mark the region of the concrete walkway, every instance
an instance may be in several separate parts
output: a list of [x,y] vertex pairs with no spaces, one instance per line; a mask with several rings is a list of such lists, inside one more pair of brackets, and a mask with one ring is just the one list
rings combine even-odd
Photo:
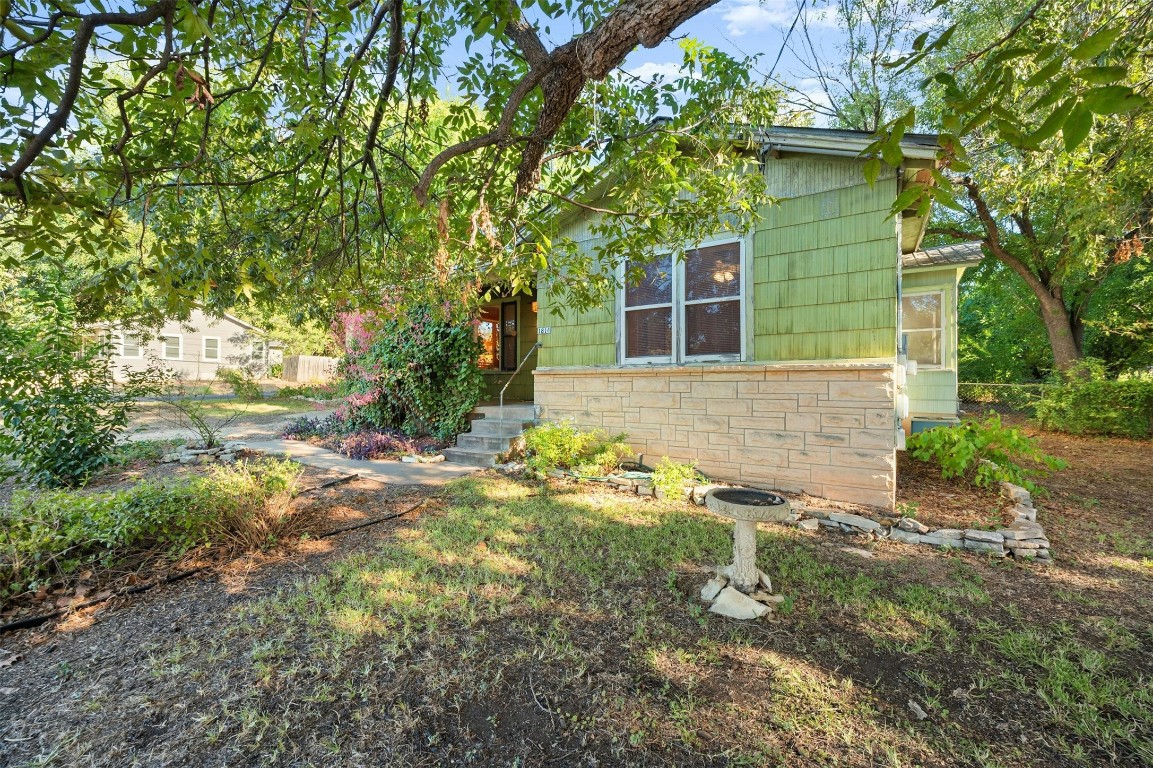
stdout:
[[393,485],[442,485],[449,481],[476,471],[480,468],[446,462],[428,463],[407,463],[391,460],[359,460],[351,459],[324,448],[300,441],[273,439],[275,440],[247,440],[247,449],[285,456],[303,464],[345,474],[356,474],[363,478]]

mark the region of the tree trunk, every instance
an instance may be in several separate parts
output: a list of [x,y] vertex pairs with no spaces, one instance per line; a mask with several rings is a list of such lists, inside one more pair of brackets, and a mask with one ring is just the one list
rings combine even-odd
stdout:
[[1061,300],[1054,297],[1042,287],[1039,289],[1031,283],[1030,285],[1041,304],[1042,316],[1053,355],[1055,367],[1062,372],[1066,372],[1081,360],[1083,356],[1081,345],[1074,330],[1073,323],[1069,312]]

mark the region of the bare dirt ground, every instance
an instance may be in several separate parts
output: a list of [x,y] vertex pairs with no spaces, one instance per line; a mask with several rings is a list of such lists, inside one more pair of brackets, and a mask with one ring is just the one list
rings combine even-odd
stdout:
[[[576,484],[528,482],[489,473],[439,492],[398,491],[363,481],[332,487],[304,502],[314,531],[426,504],[403,518],[325,539],[306,539],[274,552],[237,558],[197,577],[0,640],[0,766],[431,766],[435,765],[600,766],[1142,766],[1153,757],[1153,546],[1150,542],[1153,445],[1041,434],[1045,449],[1070,461],[1069,469],[1051,478],[1038,505],[1058,562],[1049,568],[845,536],[762,525],[758,559],[788,600],[772,621],[737,623],[703,612],[696,596],[711,564],[728,558],[730,527],[698,509]],[[996,518],[1000,500],[903,461],[899,499],[932,525]]]

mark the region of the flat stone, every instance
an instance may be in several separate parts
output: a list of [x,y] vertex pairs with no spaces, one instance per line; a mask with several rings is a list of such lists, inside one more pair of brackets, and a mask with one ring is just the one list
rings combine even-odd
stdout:
[[814,531],[820,527],[820,521],[816,519],[808,518],[806,519],[802,519],[798,521],[797,525],[801,530]]
[[768,614],[771,609],[748,596],[732,587],[725,587],[718,595],[710,607],[710,612],[740,620],[747,620],[756,619]]
[[827,519],[818,519],[818,525],[839,530],[841,529],[841,525],[834,521]]
[[1017,520],[1023,520],[1032,522],[1036,522],[1036,511],[1031,505],[1029,506],[1018,504],[1013,509],[1013,514]]
[[902,518],[897,524],[898,528],[903,531],[921,534],[928,533],[930,529],[925,525],[913,518]]
[[842,547],[840,551],[847,553],[856,555],[866,559],[874,557],[874,554],[868,550],[851,547]]
[[1015,503],[1032,505],[1032,497],[1028,490],[1021,486],[1006,482],[1001,482],[1002,493]]
[[633,480],[613,475],[607,478],[609,483],[622,487],[631,488],[637,484]]
[[928,718],[928,715],[921,706],[911,699],[906,703],[913,717],[917,720],[924,720]]
[[654,496],[655,492],[652,486],[646,485],[637,485],[636,490],[637,494],[643,496]]
[[419,456],[411,455],[405,455],[400,457],[400,461],[404,463],[421,463],[421,459]]
[[229,464],[235,463],[237,459],[235,453],[223,453],[219,455],[218,460],[220,463]]
[[828,519],[829,514],[830,514],[828,510],[823,510],[819,508],[809,507],[804,507],[803,512],[810,517],[817,519]]
[[828,515],[828,519],[838,523],[869,531],[881,531],[882,527],[879,523],[863,516],[852,514],[835,512]]
[[1031,550],[1046,549],[1051,545],[1047,539],[1032,539],[1034,540],[1020,541],[1018,540],[1006,541],[1006,547],[1015,550]]
[[918,544],[922,543],[922,535],[917,533],[904,530],[897,528],[892,528],[889,538],[894,541],[910,544]]
[[204,453],[196,456],[196,463],[201,464],[208,464],[212,463],[216,461],[216,455],[209,453]]
[[989,553],[1001,556],[1005,554],[1004,548],[1001,543],[997,543],[965,539],[964,542],[964,547],[969,550]]
[[1042,527],[1038,524],[1026,521],[1016,521],[1005,529],[999,529],[997,532],[1002,535],[1003,539],[1007,541],[1012,540],[1021,540],[1039,538],[1045,535]]
[[772,606],[782,603],[785,599],[784,595],[777,595],[771,594],[763,590],[759,590],[749,595],[754,599],[764,604]]
[[170,454],[165,454],[160,458],[161,463],[170,463],[179,461],[182,456],[178,453],[168,453]]
[[719,576],[711,579],[705,584],[701,591],[701,599],[705,602],[712,602],[727,585],[729,579]]
[[921,538],[922,543],[945,548],[952,547],[959,548],[963,546],[963,531],[956,529],[940,529],[923,535]]
[[210,449],[186,449],[183,453],[186,455],[193,455],[193,456],[213,453],[221,449],[215,448]]
[[434,454],[436,455],[427,456],[423,457],[423,463],[438,463],[447,460],[443,454]]
[[964,537],[966,541],[978,542],[1001,545],[1004,543],[1004,538],[1001,534],[994,532],[976,529],[969,529],[964,532]]
[[717,488],[726,487],[715,484],[705,484],[695,486],[691,489],[690,496],[695,503],[703,506],[705,502],[705,497],[710,490]]
[[186,465],[191,464],[196,462],[199,456],[193,455],[181,455],[179,459],[179,463]]

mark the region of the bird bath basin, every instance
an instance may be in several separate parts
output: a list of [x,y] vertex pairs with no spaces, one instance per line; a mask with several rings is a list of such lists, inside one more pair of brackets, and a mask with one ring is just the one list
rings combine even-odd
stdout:
[[785,521],[791,513],[789,502],[779,495],[759,490],[739,488],[714,488],[705,495],[705,506],[715,514],[735,520],[733,563],[722,571],[729,580],[729,585],[744,594],[752,593],[762,586],[767,593],[772,591],[771,582],[768,576],[756,567],[756,524],[760,521]]

